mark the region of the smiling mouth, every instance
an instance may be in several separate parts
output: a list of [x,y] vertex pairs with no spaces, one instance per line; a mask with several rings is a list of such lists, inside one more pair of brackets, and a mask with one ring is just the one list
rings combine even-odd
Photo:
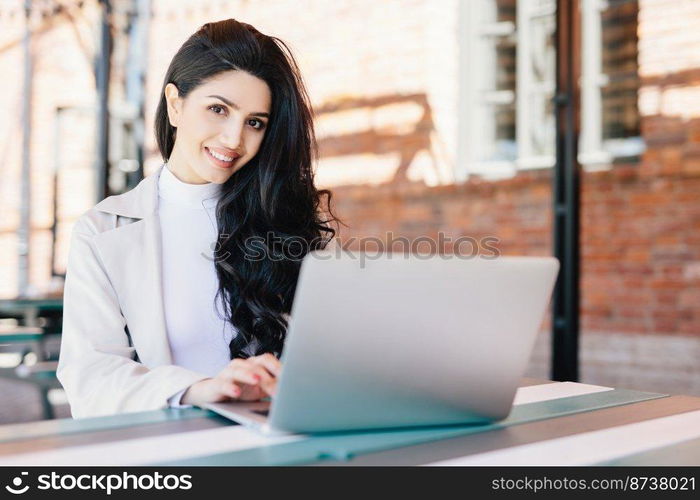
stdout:
[[235,165],[239,157],[236,155],[230,156],[222,155],[211,150],[207,147],[205,147],[206,154],[212,162],[217,166],[223,168],[230,168]]

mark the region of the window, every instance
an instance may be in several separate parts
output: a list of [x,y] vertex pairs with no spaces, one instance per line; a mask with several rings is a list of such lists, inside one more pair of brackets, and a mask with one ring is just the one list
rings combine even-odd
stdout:
[[608,165],[613,161],[639,156],[644,150],[644,144],[641,138],[637,99],[639,84],[637,56],[637,30],[638,0],[610,0],[606,2],[598,0],[583,0],[581,5],[582,35],[584,46],[581,89],[582,99],[582,128],[579,160],[586,165]]
[[[474,173],[489,177],[511,176],[519,169],[552,167],[554,163],[555,127],[553,103],[556,73],[555,58],[556,0],[471,0],[460,2],[461,92],[460,156],[463,160],[456,177],[461,180]],[[637,0],[580,0],[582,29],[581,130],[578,159],[589,168],[606,166],[615,161],[637,156],[645,149],[640,136],[637,96],[639,84],[637,66]]]
[[460,2],[461,15],[460,54],[460,157],[467,160],[460,162],[469,169],[456,174],[458,179],[466,176],[461,174],[489,172],[495,175],[511,173],[518,153],[516,138],[516,43],[516,0],[492,1],[477,0]]

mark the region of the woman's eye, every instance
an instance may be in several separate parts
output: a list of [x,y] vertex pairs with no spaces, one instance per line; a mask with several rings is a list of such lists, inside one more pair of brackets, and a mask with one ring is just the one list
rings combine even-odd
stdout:
[[264,128],[265,127],[265,123],[260,120],[256,119],[252,119],[247,122],[254,128],[258,130],[260,130]]
[[218,114],[222,114],[226,111],[225,110],[222,106],[218,105],[213,105],[208,108],[211,110],[215,113]]

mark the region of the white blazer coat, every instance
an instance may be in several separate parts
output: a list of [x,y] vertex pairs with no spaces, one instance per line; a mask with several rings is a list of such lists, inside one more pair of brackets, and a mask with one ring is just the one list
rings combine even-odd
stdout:
[[133,189],[123,194],[106,198],[79,218],[73,228],[66,272],[62,339],[57,375],[66,392],[73,417],[90,417],[127,412],[153,410],[167,407],[168,398],[207,376],[173,364],[165,325],[161,273],[161,240],[158,213],[158,179],[163,166],[145,178]]

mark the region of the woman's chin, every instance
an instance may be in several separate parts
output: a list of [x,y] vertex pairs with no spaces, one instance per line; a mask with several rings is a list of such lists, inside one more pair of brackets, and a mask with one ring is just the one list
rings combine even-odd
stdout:
[[204,162],[204,164],[195,170],[197,176],[201,178],[204,182],[211,183],[223,183],[230,176],[230,172],[224,172],[209,165]]
[[226,171],[217,171],[211,172],[208,178],[209,182],[221,184],[225,183],[233,174],[237,169],[231,169]]

